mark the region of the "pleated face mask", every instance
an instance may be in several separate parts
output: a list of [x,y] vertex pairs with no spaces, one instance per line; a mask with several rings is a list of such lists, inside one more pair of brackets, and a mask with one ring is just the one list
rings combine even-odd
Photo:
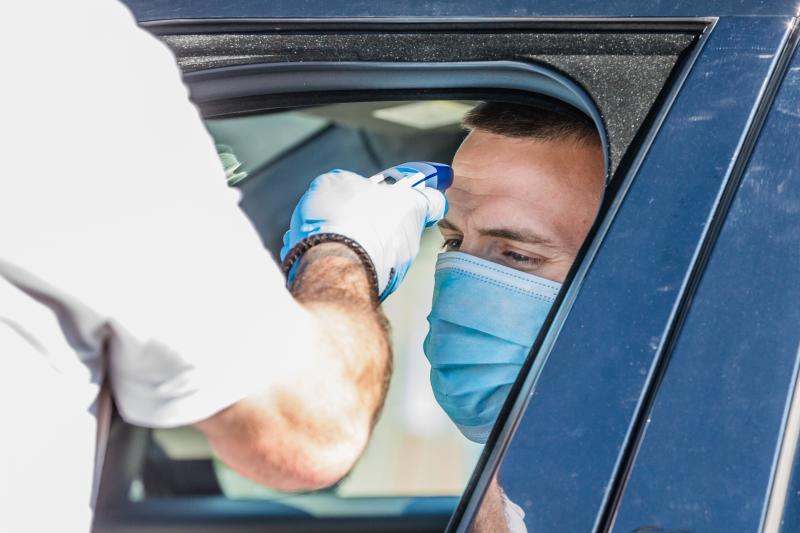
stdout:
[[485,443],[502,405],[523,364],[560,288],[560,284],[461,252],[443,252],[437,260],[432,309],[428,317],[429,331],[424,344],[424,351],[431,365],[431,384],[437,401],[465,436],[474,442]]

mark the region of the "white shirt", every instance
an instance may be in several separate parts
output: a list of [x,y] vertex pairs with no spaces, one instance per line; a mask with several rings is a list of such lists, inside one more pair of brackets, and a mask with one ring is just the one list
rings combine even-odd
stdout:
[[4,147],[0,173],[0,414],[3,425],[0,452],[5,467],[0,475],[0,531],[87,531],[90,523],[96,426],[95,411],[99,384],[107,370],[120,413],[131,422],[156,428],[194,423],[281,378],[282,366],[310,352],[310,319],[285,290],[282,276],[237,205],[237,192],[228,188],[212,143],[187,95],[172,55],[161,43],[136,27],[128,10],[113,0],[37,1],[4,5],[0,26],[3,72],[0,84],[0,138]]

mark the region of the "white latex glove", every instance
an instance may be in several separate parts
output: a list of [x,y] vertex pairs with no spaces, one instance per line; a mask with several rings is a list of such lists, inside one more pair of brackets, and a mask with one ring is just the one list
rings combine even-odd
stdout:
[[282,262],[294,247],[306,238],[322,233],[338,234],[353,240],[365,250],[372,262],[377,274],[377,291],[382,301],[398,286],[418,252],[423,229],[439,221],[445,216],[447,204],[443,193],[422,183],[413,188],[403,185],[376,184],[355,173],[337,169],[317,177],[301,198],[293,213],[290,228],[284,236],[280,255]]

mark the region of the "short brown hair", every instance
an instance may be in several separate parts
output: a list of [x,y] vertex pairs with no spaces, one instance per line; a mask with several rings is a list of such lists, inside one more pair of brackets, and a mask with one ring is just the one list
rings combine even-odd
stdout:
[[478,130],[513,138],[533,138],[543,140],[555,140],[565,138],[571,138],[588,145],[601,146],[600,137],[593,123],[588,118],[582,118],[576,110],[574,115],[526,105],[500,102],[482,102],[467,113],[461,124],[469,130]]

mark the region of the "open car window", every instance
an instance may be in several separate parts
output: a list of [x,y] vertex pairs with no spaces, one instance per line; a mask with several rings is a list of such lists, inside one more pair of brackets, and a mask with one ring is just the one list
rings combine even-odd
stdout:
[[[269,501],[278,504],[273,513],[280,516],[297,512],[319,518],[344,516],[399,515],[436,511],[444,518],[454,508],[483,447],[464,438],[435,401],[429,382],[429,366],[422,351],[431,303],[434,265],[443,243],[438,227],[426,229],[418,256],[399,289],[386,301],[383,307],[391,326],[395,368],[387,400],[366,451],[348,476],[329,489],[307,493],[284,493],[264,487],[237,474],[218,459],[201,432],[190,427],[143,431],[137,449],[129,448],[129,459],[136,463],[127,493],[129,503],[211,497],[244,501]],[[397,163],[418,159],[450,162],[465,133],[459,122],[475,101],[422,101],[376,102],[329,105],[208,121],[207,126],[215,141],[238,160],[241,177],[234,186],[241,190],[241,205],[262,238],[266,249],[276,257],[294,206],[315,176],[337,166],[368,176]]]
[[[420,253],[401,286],[383,306],[391,325],[395,367],[388,398],[368,448],[353,471],[337,485],[319,495],[284,495],[242,478],[215,458],[199,433],[190,429],[154,431],[153,440],[171,459],[210,459],[222,494],[227,497],[277,499],[319,516],[342,512],[330,498],[405,496],[459,496],[473,468],[481,447],[461,437],[434,400],[428,381],[428,368],[422,350],[433,287],[432,269],[442,242],[437,227],[425,231]],[[430,101],[426,102],[381,102],[341,104],[239,118],[210,120],[207,124],[214,140],[231,148],[249,175],[238,184],[242,191],[242,204],[271,253],[277,255],[283,232],[288,228],[291,212],[315,175],[338,166],[368,176],[392,165],[415,159],[450,161],[463,135],[460,123],[463,114],[473,106],[473,102]],[[418,121],[407,120],[414,111],[419,117]],[[189,453],[182,458],[180,452],[183,448]],[[274,143],[271,151],[261,148]]]
[[[453,46],[458,42],[435,30],[418,36],[419,50],[403,48],[401,57],[419,62],[386,62],[398,56],[396,34],[345,34],[329,52],[314,47],[315,34],[291,31],[264,36],[219,32],[197,38],[158,27],[163,39],[176,53],[194,97],[216,142],[229,146],[248,175],[236,184],[242,191],[241,207],[258,231],[267,250],[276,256],[295,203],[315,176],[333,168],[344,168],[367,175],[406,161],[430,160],[449,163],[465,136],[458,119],[480,99],[551,107],[570,106],[585,116],[599,134],[602,147],[601,174],[608,178],[633,163],[625,158],[679,58],[695,38],[694,28],[667,32],[590,32],[585,40],[579,31],[487,33],[473,46]],[[330,526],[332,518],[359,519],[342,530],[442,530],[471,475],[483,447],[465,439],[432,395],[428,362],[421,350],[435,284],[436,256],[445,244],[449,251],[470,255],[460,244],[446,244],[435,227],[424,236],[420,256],[400,289],[386,302],[396,354],[396,371],[383,416],[363,458],[349,476],[330,489],[307,494],[281,494],[243,480],[219,462],[195,432],[185,429],[130,434],[120,440],[140,447],[124,458],[128,463],[124,502],[105,500],[100,522],[106,530],[114,530],[124,518],[158,522],[158,513],[173,512],[178,525],[211,518],[222,522],[280,527],[286,517],[321,518],[319,528]],[[236,58],[222,54],[233,43],[253,38],[253,54]],[[265,60],[272,46],[298,52],[283,59],[293,64]],[[260,131],[280,131],[278,143],[258,137]],[[634,91],[623,88],[638,76],[649,80]],[[521,342],[524,347],[536,339],[537,326]],[[402,520],[380,523],[375,520],[393,516]],[[306,521],[304,530],[314,530],[316,522]],[[586,217],[590,226],[597,211]]]
[[[264,487],[237,474],[219,459],[199,431],[189,427],[143,431],[131,478],[126,500],[133,503],[209,497],[238,501],[271,501],[277,517],[297,512],[316,518],[351,516],[404,516],[431,504],[444,516],[452,510],[467,483],[483,447],[459,422],[447,405],[440,380],[464,378],[441,370],[432,346],[425,347],[426,337],[452,325],[434,325],[432,307],[446,290],[440,286],[434,295],[443,254],[477,258],[482,250],[467,250],[467,243],[482,236],[469,237],[466,222],[474,206],[458,197],[468,193],[474,176],[461,175],[490,153],[480,146],[466,150],[464,115],[478,106],[477,100],[435,100],[385,101],[323,105],[207,121],[207,127],[221,150],[235,161],[238,179],[231,184],[241,190],[241,206],[261,237],[266,249],[277,257],[292,211],[314,177],[333,168],[344,168],[368,177],[392,165],[415,160],[451,163],[459,147],[473,154],[469,160],[456,166],[456,188],[444,226],[427,228],[422,237],[420,252],[398,290],[382,305],[390,324],[394,354],[394,371],[388,397],[367,449],[350,474],[334,486],[324,490],[298,494],[284,493]],[[503,320],[513,322],[530,344],[534,342],[526,308],[528,301],[507,301],[499,294],[496,301],[482,301],[490,315],[496,313],[489,308],[505,309]],[[503,270],[518,290],[529,275],[525,268],[500,255],[483,257],[487,264]],[[471,357],[492,357],[492,353],[481,354],[483,343],[467,331],[460,342],[477,343],[462,354],[468,369]],[[598,136],[593,149],[599,154],[594,171],[599,184],[605,181],[602,145]],[[526,339],[522,339],[512,362],[503,372],[515,372],[527,354]],[[519,150],[519,139],[491,134],[487,139],[502,139],[499,149]],[[521,212],[536,207],[522,206],[518,214],[491,220],[501,226],[512,220],[525,220]],[[488,391],[493,396],[479,400],[499,407],[502,392]],[[465,225],[460,240],[450,237],[453,224]],[[537,191],[523,187],[511,192],[536,197]],[[482,308],[462,309],[461,314],[482,314]],[[500,185],[505,179],[486,173],[487,179]],[[485,199],[477,209],[482,213],[494,199]],[[517,375],[509,373],[504,382],[505,391]],[[508,197],[508,189],[498,189],[493,196]],[[602,195],[602,184],[592,207],[595,211]],[[516,198],[506,198],[498,206],[512,205]],[[557,283],[553,280],[550,298],[556,297]],[[572,262],[568,261],[560,268],[566,273]],[[447,298],[463,298],[457,291]],[[466,382],[466,392],[475,386]],[[487,323],[499,318],[486,316]],[[499,245],[492,241],[486,250]],[[499,177],[506,170],[496,168]]]

